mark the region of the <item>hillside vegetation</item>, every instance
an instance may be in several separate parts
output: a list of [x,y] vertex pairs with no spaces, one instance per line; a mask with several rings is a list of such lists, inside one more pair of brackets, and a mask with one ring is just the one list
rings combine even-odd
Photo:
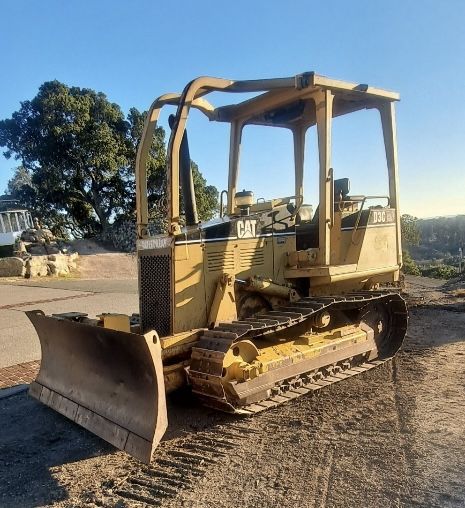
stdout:
[[420,235],[420,243],[416,246],[412,246],[411,251],[412,256],[419,261],[424,260],[442,260],[444,259],[458,257],[459,249],[465,247],[465,214],[452,217],[440,217],[428,219],[417,219],[417,225]]
[[460,215],[449,217],[439,217],[424,219],[417,219],[409,215],[402,215],[402,233],[404,249],[404,271],[407,273],[447,279],[458,275],[461,267],[463,272],[463,262],[461,258],[465,244],[465,215]]

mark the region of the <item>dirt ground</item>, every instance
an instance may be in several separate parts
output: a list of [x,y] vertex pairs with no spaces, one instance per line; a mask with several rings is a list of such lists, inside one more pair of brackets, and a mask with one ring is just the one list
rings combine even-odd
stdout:
[[74,240],[71,244],[72,250],[79,253],[78,264],[78,270],[72,275],[84,279],[109,279],[117,277],[119,279],[126,278],[128,279],[137,278],[137,261],[135,253],[125,253],[109,250],[101,243],[88,239]]
[[248,507],[461,507],[465,506],[465,302],[463,284],[441,287],[428,280],[418,279],[408,287],[411,304],[409,330],[402,350],[395,360],[379,368],[247,419],[239,419],[200,407],[185,393],[169,399],[169,430],[159,448],[151,466],[142,465],[54,412],[22,394],[0,400],[0,507],[22,508],[42,506],[67,507],[111,507],[115,508],[151,506],[196,508],[241,506]]
[[111,279],[115,278],[122,279],[133,279],[137,277],[137,260],[135,254],[121,253],[95,253],[91,255],[80,255],[77,263],[78,267],[77,276],[85,280],[92,279]]

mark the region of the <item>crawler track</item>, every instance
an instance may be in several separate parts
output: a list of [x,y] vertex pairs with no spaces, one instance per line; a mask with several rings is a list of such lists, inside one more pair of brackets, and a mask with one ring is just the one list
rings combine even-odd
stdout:
[[[211,330],[206,331],[192,352],[192,357],[189,375],[193,390],[203,401],[206,405],[230,412],[253,414],[278,405],[328,385],[358,374],[384,363],[394,355],[401,345],[407,328],[407,309],[404,301],[398,293],[366,291],[331,297],[305,298],[251,318],[230,323],[223,323]],[[228,351],[237,340],[265,338],[269,334],[294,327],[305,322],[311,323],[311,319],[321,312],[338,310],[342,311],[357,310],[362,312],[370,305],[376,305],[385,312],[388,331],[376,344],[375,350],[363,350],[358,346],[345,350],[346,357],[335,354],[325,354],[310,362],[303,361],[280,369],[269,376],[270,380],[257,388],[257,381],[240,383],[244,392],[244,383],[249,383],[252,388],[248,391],[255,389],[254,397],[256,402],[249,404],[238,404],[226,394],[222,380],[224,359]]]

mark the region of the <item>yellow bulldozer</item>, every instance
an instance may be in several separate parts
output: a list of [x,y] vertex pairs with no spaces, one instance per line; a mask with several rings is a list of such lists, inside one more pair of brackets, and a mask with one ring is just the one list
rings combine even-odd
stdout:
[[[397,288],[402,260],[398,184],[395,109],[399,94],[362,84],[340,81],[308,72],[293,77],[237,81],[203,76],[190,82],[180,94],[172,93],[160,96],[149,109],[136,161],[137,239],[140,309],[134,316],[107,313],[94,319],[78,312],[46,316],[39,310],[27,313],[38,334],[42,351],[40,372],[30,388],[30,395],[143,462],[149,463],[168,425],[166,394],[187,384],[202,404],[228,412],[249,416],[376,367],[394,356],[403,341],[407,325],[407,308]],[[351,195],[348,178],[335,179],[331,163],[332,118],[370,108],[379,111],[386,155],[389,190],[386,196]],[[293,136],[295,195],[256,201],[252,191],[237,188],[242,130],[247,124],[289,129]],[[219,217],[202,223],[198,219],[186,127],[189,114],[194,107],[211,121],[230,123],[230,141],[228,189],[222,192]],[[176,113],[170,117],[167,172],[167,234],[151,234],[147,193],[147,158],[162,107],[174,105]],[[314,211],[303,199],[305,133],[315,126],[319,156],[319,202]],[[210,93],[245,94],[245,99],[215,108],[205,97]]]

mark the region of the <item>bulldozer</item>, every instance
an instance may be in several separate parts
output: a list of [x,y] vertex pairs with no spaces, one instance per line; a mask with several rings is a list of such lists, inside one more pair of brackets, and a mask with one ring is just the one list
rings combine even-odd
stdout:
[[[205,406],[248,417],[377,367],[392,358],[400,348],[407,329],[408,311],[398,288],[402,263],[395,109],[399,94],[370,86],[328,78],[309,71],[291,77],[238,81],[209,77],[194,78],[181,93],[168,93],[155,100],[149,109],[137,155],[135,172],[136,192],[139,312],[131,316],[109,313],[92,318],[78,311],[47,316],[40,310],[26,312],[40,339],[42,355],[40,370],[28,393],[33,397],[141,461],[149,464],[168,425],[166,395],[184,386]],[[367,109],[378,111],[384,142],[389,189],[386,195],[351,195],[349,178],[335,178],[331,162],[331,139],[333,118]],[[240,150],[243,128],[249,125],[287,129],[292,133],[294,172],[282,179],[294,178],[294,195],[268,199],[255,199],[253,191],[238,188]],[[210,121],[230,124],[228,187],[221,194],[218,216],[209,221],[199,222],[186,127],[191,112],[196,109]],[[167,149],[166,234],[151,234],[146,162],[163,107],[174,106],[170,121],[171,132]],[[317,133],[319,202],[314,208],[304,202],[304,160],[306,131],[314,127]],[[210,93],[241,97],[233,103],[216,107],[206,99]]]

